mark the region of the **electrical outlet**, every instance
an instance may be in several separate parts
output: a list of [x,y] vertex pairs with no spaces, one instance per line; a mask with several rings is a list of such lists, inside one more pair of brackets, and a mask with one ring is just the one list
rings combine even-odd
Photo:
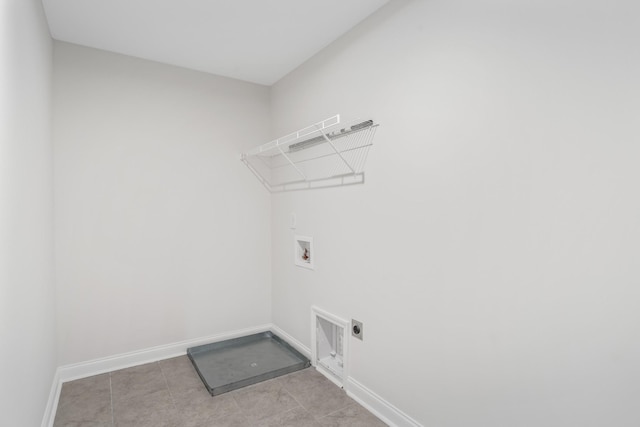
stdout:
[[352,319],[352,323],[351,327],[352,331],[352,336],[358,339],[363,340],[363,323],[359,321]]

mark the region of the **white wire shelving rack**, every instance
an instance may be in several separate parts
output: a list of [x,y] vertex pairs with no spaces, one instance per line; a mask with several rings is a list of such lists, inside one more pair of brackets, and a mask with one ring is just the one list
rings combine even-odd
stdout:
[[360,184],[364,183],[364,169],[369,149],[373,144],[373,140],[378,125],[371,120],[360,120],[341,125],[339,114],[290,134],[259,146],[242,154],[241,159],[267,189],[272,193],[279,192]]

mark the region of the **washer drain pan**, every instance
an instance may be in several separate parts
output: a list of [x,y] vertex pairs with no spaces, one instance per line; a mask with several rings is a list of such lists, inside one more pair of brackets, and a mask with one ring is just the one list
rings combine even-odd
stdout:
[[190,348],[187,350],[187,354],[207,389],[211,395],[217,395],[293,372],[310,366],[310,361],[299,352],[279,337],[271,332],[265,332]]

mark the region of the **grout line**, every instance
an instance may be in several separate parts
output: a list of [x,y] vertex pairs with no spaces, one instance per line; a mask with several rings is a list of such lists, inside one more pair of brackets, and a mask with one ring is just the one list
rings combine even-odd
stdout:
[[299,408],[297,407],[293,407],[295,408],[288,409],[284,411],[273,414],[268,417],[265,418],[268,418],[273,417],[278,415],[282,415],[293,411]]
[[[311,415],[311,414],[308,409],[303,406],[298,400],[294,394],[286,388],[286,385],[283,380],[282,390],[283,388],[293,399],[298,405],[308,413]],[[316,418],[312,415],[313,418],[315,419]],[[300,371],[295,371],[298,372]],[[290,375],[292,374],[287,374]]]
[[[269,382],[273,382],[275,383],[280,382],[281,384],[279,391],[283,391],[289,395],[299,406],[290,409],[270,415],[273,416],[286,413],[298,408],[299,407],[303,409],[308,412],[300,403],[290,391],[286,389],[283,381],[280,380],[285,376],[282,376],[274,378],[258,383],[247,386],[250,387]],[[237,389],[229,393],[238,408],[238,412],[245,420],[250,421],[248,417],[244,410],[240,405],[236,397],[245,387]]]
[[236,393],[233,393],[234,389],[231,393],[231,397],[235,404],[238,409],[237,414],[239,414],[249,425],[251,424],[247,416],[247,415],[241,406],[236,398]]
[[299,406],[307,412],[310,413],[308,409],[303,406],[298,400],[295,395],[288,390],[283,385],[283,388],[293,399]]
[[176,411],[178,410],[177,407],[175,399],[173,395],[169,386],[168,381],[161,364],[160,361],[155,362],[157,363],[162,375],[168,392],[172,401],[173,406]]
[[115,427],[114,412],[113,396],[112,381],[112,375],[110,371],[109,374],[110,394],[111,413],[112,425],[112,427]]
[[[236,406],[238,409],[238,413],[242,414],[244,417],[244,412],[240,406],[236,398],[235,399],[235,394],[230,394],[230,396],[233,400],[236,405]],[[231,391],[230,393],[232,393]]]
[[345,406],[320,417],[317,417],[317,420],[327,417],[336,413],[352,406],[359,405],[356,401]]

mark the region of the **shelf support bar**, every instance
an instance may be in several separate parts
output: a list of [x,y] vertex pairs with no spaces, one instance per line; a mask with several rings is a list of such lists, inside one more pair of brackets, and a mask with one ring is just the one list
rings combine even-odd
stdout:
[[280,146],[277,146],[277,147],[280,152],[302,177],[306,182],[307,178],[305,175],[296,165],[285,153]]
[[331,140],[325,133],[325,131],[321,132],[324,138],[330,145],[335,152],[340,158],[343,162],[348,168],[351,172],[353,174],[357,173],[356,172],[353,168],[342,155],[337,149]]

